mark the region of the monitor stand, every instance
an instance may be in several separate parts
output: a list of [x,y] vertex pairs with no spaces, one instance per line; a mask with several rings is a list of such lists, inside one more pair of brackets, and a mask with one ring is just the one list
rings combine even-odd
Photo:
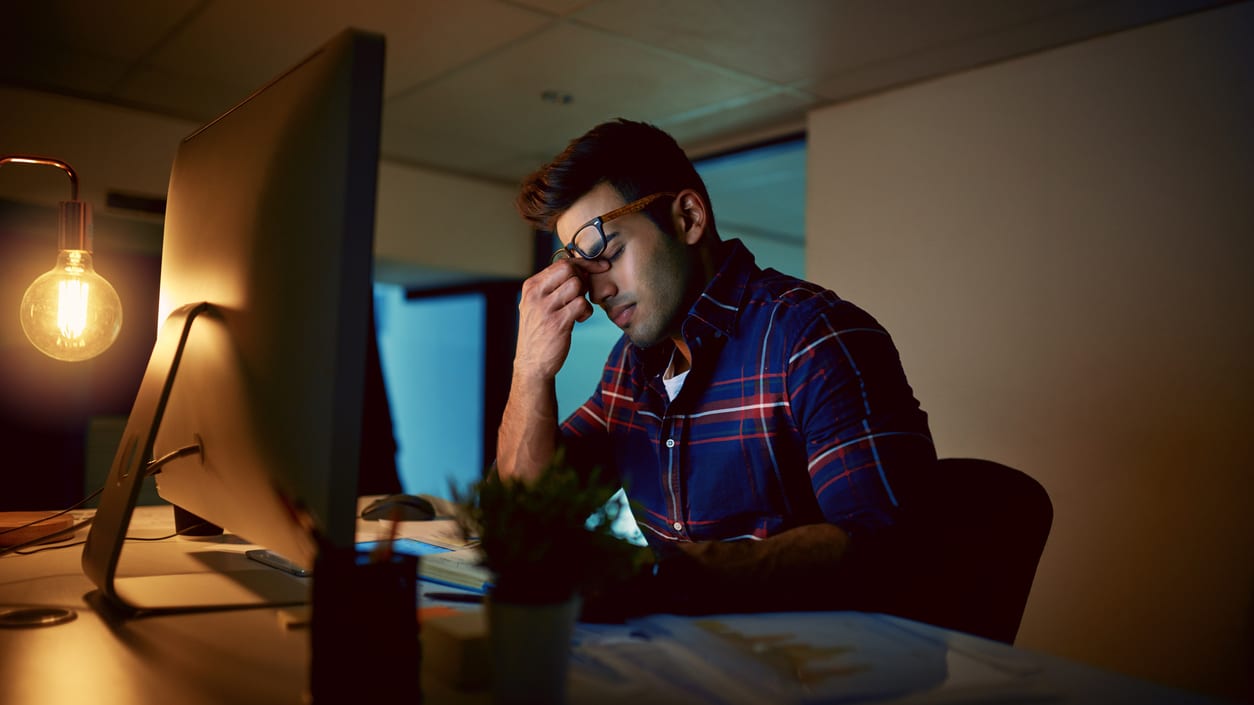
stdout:
[[149,461],[160,424],[193,323],[199,315],[213,315],[213,306],[204,302],[182,306],[169,316],[160,331],[107,479],[82,555],[82,568],[107,603],[131,613],[210,610],[302,604],[309,601],[309,581],[266,568],[258,569],[240,554],[240,565],[220,565],[203,572],[118,577],[118,563],[143,480],[149,475]]

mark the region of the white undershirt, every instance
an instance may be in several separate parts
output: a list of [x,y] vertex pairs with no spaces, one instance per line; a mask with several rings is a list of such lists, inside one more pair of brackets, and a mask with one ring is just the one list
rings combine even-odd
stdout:
[[678,374],[673,374],[675,357],[677,353],[677,348],[673,353],[669,364],[663,376],[663,383],[667,392],[670,401],[674,401],[681,390],[690,369]]

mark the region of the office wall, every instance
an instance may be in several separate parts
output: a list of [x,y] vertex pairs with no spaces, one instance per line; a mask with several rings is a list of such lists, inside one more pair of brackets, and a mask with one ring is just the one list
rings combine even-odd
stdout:
[[942,456],[983,456],[1022,468],[1044,483],[1055,503],[1056,520],[1024,618],[1018,644],[1179,686],[1252,699],[1254,578],[1254,385],[1250,363],[1254,342],[1254,52],[1254,3],[1246,2],[815,111],[809,118],[808,275],[871,310],[893,333],[918,396],[928,410]]
[[524,278],[531,273],[533,236],[512,205],[518,186],[489,182],[386,161],[381,163],[377,200],[375,253],[377,275],[391,283],[435,285],[480,278]]

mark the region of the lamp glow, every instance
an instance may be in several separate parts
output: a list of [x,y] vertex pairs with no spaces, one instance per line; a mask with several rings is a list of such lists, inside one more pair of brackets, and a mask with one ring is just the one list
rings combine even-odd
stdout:
[[69,165],[59,160],[43,157],[15,155],[0,157],[0,165],[11,162],[60,167],[69,177],[72,187],[71,200],[59,203],[59,251],[55,267],[35,280],[26,290],[21,303],[20,320],[28,340],[40,351],[52,358],[65,361],[80,361],[95,357],[110,347],[119,335],[122,323],[122,309],[120,300],[112,285],[94,270],[91,252],[92,228],[90,204],[77,200],[77,176]]

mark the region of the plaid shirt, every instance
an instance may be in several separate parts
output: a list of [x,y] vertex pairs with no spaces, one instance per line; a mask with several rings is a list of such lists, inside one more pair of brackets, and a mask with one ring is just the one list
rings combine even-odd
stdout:
[[892,525],[902,492],[915,472],[927,469],[936,459],[927,421],[906,380],[896,350],[887,332],[868,314],[819,286],[756,266],[753,256],[737,239],[724,243],[722,267],[686,316],[681,331],[692,352],[692,367],[677,398],[671,403],[661,380],[675,345],[669,341],[644,350],[622,337],[611,351],[595,393],[561,425],[569,460],[587,466],[598,465],[623,482],[644,535],[650,542],[758,539],[801,525],[828,521],[852,532]]

